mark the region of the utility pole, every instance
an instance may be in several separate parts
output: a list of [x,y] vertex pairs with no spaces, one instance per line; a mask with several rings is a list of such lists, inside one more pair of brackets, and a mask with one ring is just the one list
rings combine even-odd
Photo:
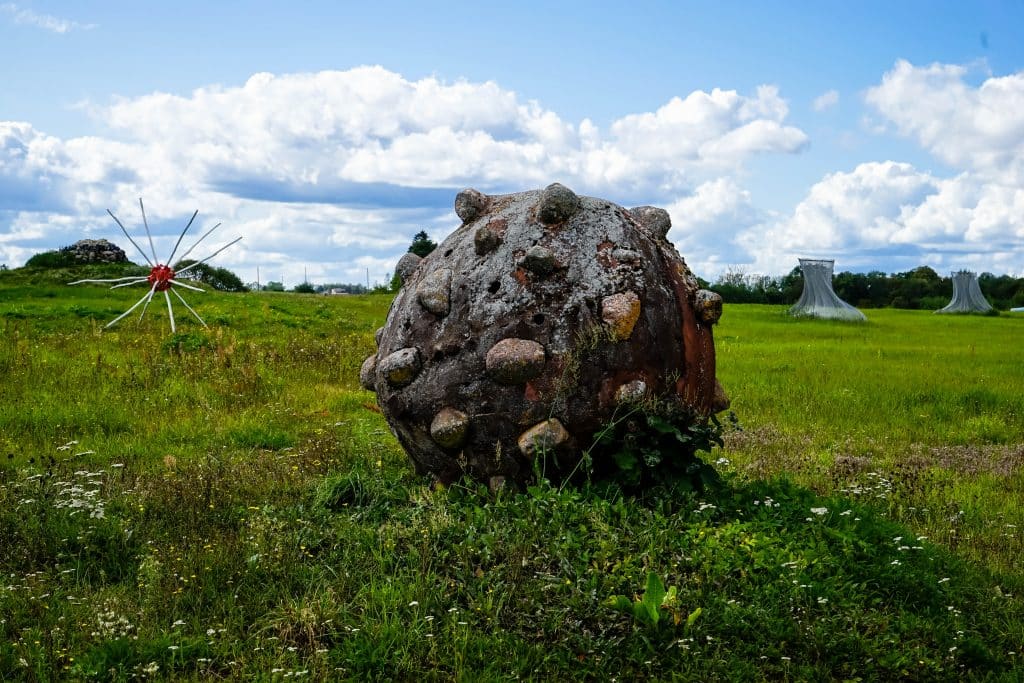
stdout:
[[261,291],[260,280],[260,270],[258,265],[257,267],[256,281],[257,287],[257,291]]
[[368,291],[370,289],[369,270],[367,266],[366,271],[366,287]]
[[308,267],[304,266],[304,283],[308,284],[309,283],[308,278],[308,273],[307,268]]

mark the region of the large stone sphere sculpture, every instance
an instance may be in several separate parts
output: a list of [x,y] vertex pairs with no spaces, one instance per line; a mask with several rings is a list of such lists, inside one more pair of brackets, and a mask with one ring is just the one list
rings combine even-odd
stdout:
[[363,386],[376,392],[381,411],[419,473],[431,473],[446,484],[466,474],[495,488],[505,482],[522,484],[531,480],[538,457],[551,460],[544,470],[549,477],[570,471],[620,405],[651,399],[675,401],[697,420],[727,407],[728,400],[716,380],[712,328],[722,312],[720,296],[702,289],[666,236],[671,223],[666,210],[646,206],[628,210],[603,199],[582,197],[557,182],[541,190],[490,196],[468,188],[457,195],[454,209],[464,223],[425,258],[406,253],[396,268],[403,283],[377,336],[378,352],[364,361],[360,375]]

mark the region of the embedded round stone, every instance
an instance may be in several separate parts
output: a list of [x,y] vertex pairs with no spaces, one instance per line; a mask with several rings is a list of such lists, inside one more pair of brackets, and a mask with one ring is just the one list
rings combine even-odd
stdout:
[[441,316],[447,315],[450,307],[450,293],[452,277],[452,271],[448,269],[438,269],[427,276],[420,282],[417,288],[417,299],[426,310]]
[[622,292],[603,298],[601,306],[601,313],[603,321],[608,325],[614,338],[618,340],[625,340],[629,338],[640,315],[641,306],[639,298],[633,291]]
[[522,434],[518,439],[517,444],[523,455],[532,460],[539,455],[556,450],[569,440],[569,434],[560,421],[556,418],[551,418],[533,426]]
[[553,183],[543,190],[538,207],[537,216],[542,223],[549,225],[560,223],[566,220],[576,212],[580,205],[580,199],[573,191],[559,183]]
[[462,445],[465,439],[469,424],[469,417],[466,413],[450,407],[446,407],[437,413],[430,425],[430,433],[433,440],[443,448],[455,449]]
[[636,251],[631,249],[617,248],[612,251],[612,258],[621,263],[624,263],[632,265],[640,263],[641,259],[641,255]]
[[457,194],[454,205],[456,213],[464,223],[472,220],[485,211],[487,204],[487,196],[480,192],[471,188],[467,188]]
[[723,303],[721,296],[715,292],[701,289],[697,291],[695,295],[695,308],[700,318],[705,322],[711,324],[717,323],[720,318],[722,313]]
[[622,385],[616,390],[615,399],[617,403],[626,403],[639,401],[645,397],[647,393],[647,383],[642,380],[633,380]]
[[641,206],[630,209],[630,214],[646,229],[655,237],[661,239],[665,239],[671,227],[671,219],[667,211],[658,207],[648,206]]
[[476,231],[474,235],[474,247],[477,254],[483,256],[495,250],[502,242],[501,236],[497,232],[486,226],[483,226]]
[[374,386],[377,362],[377,355],[372,355],[365,359],[361,366],[359,376],[361,386],[365,389],[372,391],[374,390]]
[[487,352],[485,360],[486,370],[493,379],[499,383],[508,385],[524,383],[540,374],[543,370],[545,363],[545,353],[543,345],[531,340],[511,338],[499,341]]
[[399,387],[407,385],[415,379],[422,366],[419,351],[414,347],[407,347],[394,352],[378,361],[378,371],[392,387]]
[[395,271],[403,285],[420,265],[422,258],[411,252],[407,252],[400,259],[396,266]]
[[379,347],[384,331],[385,327],[380,327],[375,331],[374,338],[376,346]]
[[538,245],[534,245],[527,250],[521,261],[522,267],[538,275],[547,275],[554,271],[556,266],[556,261],[554,253],[548,248]]

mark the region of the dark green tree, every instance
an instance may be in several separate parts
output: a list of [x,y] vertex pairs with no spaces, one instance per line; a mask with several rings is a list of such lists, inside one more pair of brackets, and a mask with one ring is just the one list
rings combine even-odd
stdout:
[[424,231],[419,231],[414,237],[408,251],[421,257],[425,257],[435,249],[437,245],[434,241],[429,238],[428,234]]
[[36,254],[29,258],[25,265],[30,268],[62,268],[73,267],[81,264],[70,250],[65,249],[47,251]]
[[271,281],[262,286],[263,291],[284,292],[285,288],[282,282],[275,281]]
[[[244,292],[249,290],[239,277],[228,269],[214,267],[201,262],[182,276],[183,279],[191,280],[205,284],[218,291],[237,292]],[[173,268],[177,272],[197,262],[191,259],[185,259],[175,264]]]
[[303,282],[295,286],[292,291],[298,293],[315,293],[316,291],[313,285],[308,282]]

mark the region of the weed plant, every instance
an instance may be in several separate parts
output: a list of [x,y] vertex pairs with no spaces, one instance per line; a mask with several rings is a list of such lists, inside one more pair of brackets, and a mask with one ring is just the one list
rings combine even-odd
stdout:
[[387,297],[208,293],[195,302],[211,329],[183,320],[175,336],[158,310],[104,332],[102,326],[138,298],[136,293],[70,287],[11,270],[0,281],[0,680],[785,680],[1019,680],[1024,671],[1024,574],[1019,567],[1021,466],[1020,323],[1008,317],[965,319],[876,310],[865,327],[788,321],[776,307],[729,306],[718,331],[719,373],[739,418],[713,456],[721,481],[700,491],[666,481],[633,496],[613,486],[552,486],[542,480],[524,492],[491,493],[466,483],[437,490],[415,475],[356,376],[390,302]]

